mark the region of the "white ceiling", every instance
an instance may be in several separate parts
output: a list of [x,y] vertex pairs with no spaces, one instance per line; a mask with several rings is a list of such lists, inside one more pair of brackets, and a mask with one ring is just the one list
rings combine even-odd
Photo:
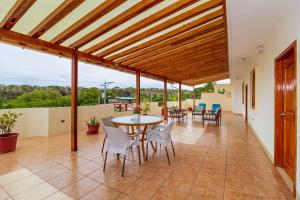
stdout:
[[[264,41],[267,39],[269,34],[271,34],[274,29],[280,18],[284,13],[282,8],[283,8],[293,0],[227,0],[227,16],[228,24],[229,46],[229,58],[230,72],[231,78],[235,77],[242,71],[244,67],[255,64],[259,45],[264,45]],[[241,59],[246,56],[246,63]]]

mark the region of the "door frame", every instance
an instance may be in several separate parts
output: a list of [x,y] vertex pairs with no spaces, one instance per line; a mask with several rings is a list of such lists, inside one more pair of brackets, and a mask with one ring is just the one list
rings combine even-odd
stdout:
[[245,121],[247,124],[248,120],[248,84],[245,84]]
[[[283,94],[282,93],[283,89],[281,84],[282,78],[283,77],[276,77],[278,66],[282,64],[281,63],[282,59],[289,53],[293,51],[294,55],[295,73],[295,81],[296,93],[294,99],[295,97],[295,108],[294,106],[295,112],[295,147],[294,151],[295,155],[294,172],[292,180],[293,184],[293,193],[295,197],[296,195],[296,182],[297,160],[297,41],[295,41],[285,49],[280,55],[275,58],[274,63],[274,165],[277,167],[283,167],[283,140],[282,142],[283,134],[282,119],[280,116],[283,110],[282,105]],[[281,78],[281,80],[277,81],[280,78]]]

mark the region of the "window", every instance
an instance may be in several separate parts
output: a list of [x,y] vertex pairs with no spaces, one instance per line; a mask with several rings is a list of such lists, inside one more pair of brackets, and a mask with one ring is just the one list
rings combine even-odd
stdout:
[[254,86],[256,86],[255,82],[256,84],[255,77],[255,69],[253,69],[250,74],[250,78],[251,90],[251,108],[254,109],[255,109],[255,99],[256,87]]

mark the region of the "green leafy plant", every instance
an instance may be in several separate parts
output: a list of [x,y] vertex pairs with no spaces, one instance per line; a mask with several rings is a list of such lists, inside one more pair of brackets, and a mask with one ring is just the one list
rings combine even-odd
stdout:
[[140,114],[141,113],[141,109],[140,106],[135,106],[133,109],[133,114]]
[[219,94],[225,94],[225,89],[224,88],[220,88],[218,91]]
[[1,129],[0,137],[8,137],[12,131],[17,122],[17,119],[23,114],[19,113],[16,113],[9,111],[5,113],[4,112],[1,116],[0,114],[0,131]]
[[92,117],[90,117],[90,120],[86,123],[89,125],[98,125],[99,123],[98,118],[97,120],[95,116]]
[[143,113],[146,114],[149,112],[150,112],[150,103],[144,103],[141,110],[142,110]]

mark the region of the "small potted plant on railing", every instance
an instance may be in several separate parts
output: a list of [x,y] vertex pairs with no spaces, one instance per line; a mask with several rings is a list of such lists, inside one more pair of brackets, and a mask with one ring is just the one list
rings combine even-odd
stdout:
[[147,115],[148,113],[149,111],[150,113],[150,104],[148,103],[144,103],[142,107],[142,109],[143,115]]
[[98,120],[97,120],[95,116],[91,117],[89,121],[87,123],[88,129],[87,134],[89,135],[98,134],[100,124]]
[[140,118],[141,110],[140,106],[135,106],[133,109],[133,114],[136,119],[139,119]]
[[17,133],[13,133],[12,131],[17,122],[17,119],[23,114],[18,113],[14,113],[14,112],[9,111],[5,113],[4,112],[1,116],[0,114],[0,131],[1,129],[0,136],[0,154],[3,153],[7,153],[15,150],[16,149],[17,139],[19,134]]

